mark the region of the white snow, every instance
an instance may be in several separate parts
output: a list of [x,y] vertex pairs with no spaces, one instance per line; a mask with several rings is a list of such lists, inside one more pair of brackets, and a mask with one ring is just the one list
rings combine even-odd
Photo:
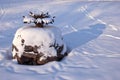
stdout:
[[23,20],[23,22],[28,23],[30,23],[34,21],[32,18],[25,16]]
[[[0,3],[0,80],[54,80],[120,80],[120,47],[120,21],[119,23],[120,15],[120,3],[115,1],[107,2],[101,1],[100,3],[99,1],[91,2],[76,0],[47,0],[41,1],[19,0],[21,1],[15,0],[1,0]],[[54,25],[61,29],[63,35],[62,35],[67,46],[69,47],[70,51],[69,55],[60,62],[58,62],[54,61],[41,66],[33,66],[19,65],[16,61],[11,59],[11,49],[12,41],[14,37],[16,30],[22,26],[23,26],[22,20],[22,16],[28,14],[29,11],[43,11],[47,12],[47,11],[51,13],[51,15],[55,15],[56,17]]]
[[44,23],[48,23],[52,21],[52,19],[48,18],[44,18],[46,19],[42,19]]

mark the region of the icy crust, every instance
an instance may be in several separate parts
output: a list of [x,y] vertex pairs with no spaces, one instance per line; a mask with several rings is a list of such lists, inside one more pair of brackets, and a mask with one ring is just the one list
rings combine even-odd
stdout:
[[[62,46],[63,49],[62,50],[59,54],[60,54],[64,55],[66,51],[66,46],[63,42],[61,34],[61,32],[58,28],[51,26],[47,26],[43,28],[33,27],[35,26],[30,26],[28,27],[23,27],[17,30],[17,31],[14,37],[13,42],[13,47],[12,51],[13,55],[14,58],[17,54],[18,57],[20,57],[24,54],[23,53],[27,52],[27,54],[35,54],[36,56],[36,53],[42,53],[42,55],[39,60],[41,61],[47,59],[47,57],[57,56],[58,54],[58,52],[55,50],[59,47],[56,46]],[[26,49],[30,49],[32,47],[36,48],[32,51]]]

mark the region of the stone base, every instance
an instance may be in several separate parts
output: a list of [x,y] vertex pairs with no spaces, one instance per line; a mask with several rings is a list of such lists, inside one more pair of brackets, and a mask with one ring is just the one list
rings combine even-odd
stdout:
[[54,61],[61,61],[66,55],[67,57],[67,53],[66,53],[63,55],[56,56],[48,57],[44,60],[39,61],[41,60],[39,60],[41,56],[42,55],[29,54],[30,53],[25,53],[20,57],[19,58],[17,54],[15,57],[15,59],[16,57],[19,64],[30,65],[42,65],[49,62]]
[[46,26],[42,28],[37,27],[33,26],[25,26],[27,27],[23,27],[19,29],[18,29],[13,40],[12,46],[12,50],[13,58],[17,60],[19,64],[32,65],[42,65],[49,62],[54,61],[59,61],[63,59],[61,58],[63,58],[68,54],[64,54],[68,51],[67,50],[65,43],[64,44],[63,39],[61,35],[61,31],[56,27],[50,26]]

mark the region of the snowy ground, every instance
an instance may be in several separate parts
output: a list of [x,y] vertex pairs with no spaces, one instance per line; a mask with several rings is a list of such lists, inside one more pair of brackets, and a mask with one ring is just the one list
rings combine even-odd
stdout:
[[[120,2],[87,2],[83,1],[81,2],[78,0],[40,0],[42,1],[23,0],[17,1],[19,0],[1,0],[0,3],[0,80],[54,80],[120,80],[120,26],[120,9],[119,11],[120,6]],[[51,62],[45,65],[41,66],[34,66],[18,65],[16,61],[12,60],[9,56],[11,55],[11,45],[14,35],[14,34],[18,28],[24,25],[22,22],[22,16],[23,16],[29,13],[29,11],[49,11],[51,14],[56,16],[55,23],[54,25],[60,28],[64,37],[64,39],[70,49],[71,50],[69,54],[63,61],[59,62]]]

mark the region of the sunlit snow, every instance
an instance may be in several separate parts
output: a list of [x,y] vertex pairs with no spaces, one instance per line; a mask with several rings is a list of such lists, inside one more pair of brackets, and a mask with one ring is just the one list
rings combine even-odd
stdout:
[[[109,2],[105,1],[98,2],[100,1],[89,1],[91,2],[76,0],[23,0],[1,0],[0,3],[0,80],[54,80],[120,80],[120,46],[120,9],[119,11],[120,6],[120,2],[118,1],[113,1]],[[23,16],[29,13],[29,11],[37,11],[50,12],[51,14],[56,16],[55,21],[55,23],[50,25],[57,26],[60,30],[61,28],[63,38],[66,43],[66,44],[69,49],[69,55],[60,62],[53,61],[44,65],[38,66],[33,66],[19,65],[16,61],[11,59],[11,51],[12,41],[15,33],[17,29],[21,27],[27,25],[22,22]]]

